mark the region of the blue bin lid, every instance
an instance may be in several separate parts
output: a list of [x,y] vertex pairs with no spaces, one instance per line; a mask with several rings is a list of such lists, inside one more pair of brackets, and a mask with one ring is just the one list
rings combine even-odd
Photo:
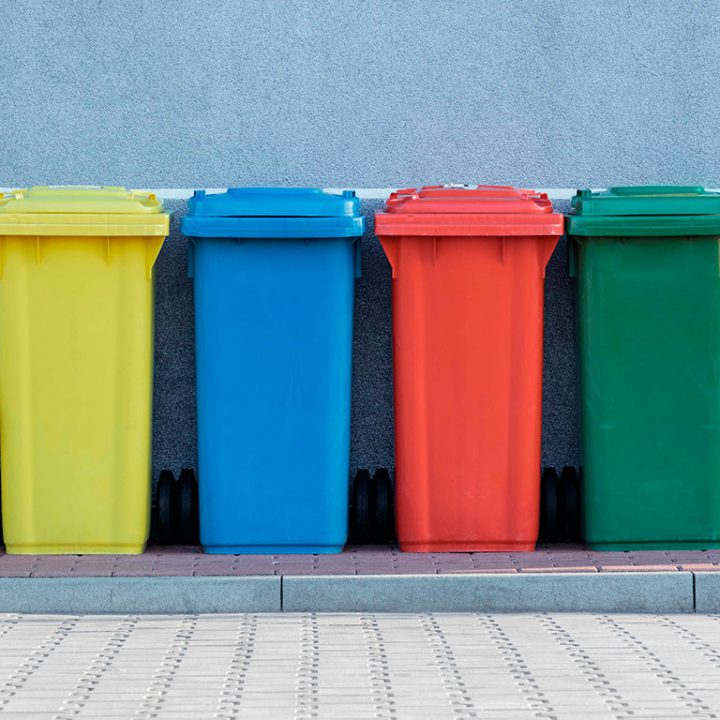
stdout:
[[188,215],[183,218],[181,225],[184,234],[191,237],[276,238],[324,238],[361,236],[364,230],[364,218],[360,216],[360,202],[354,191],[330,192],[315,188],[230,188],[226,192],[211,194],[199,189],[189,201]]

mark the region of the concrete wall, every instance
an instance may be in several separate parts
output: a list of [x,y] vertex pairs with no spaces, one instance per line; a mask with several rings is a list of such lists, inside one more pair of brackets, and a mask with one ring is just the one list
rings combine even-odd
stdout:
[[173,187],[272,184],[371,187],[472,180],[553,187],[651,181],[720,183],[717,74],[720,63],[720,4],[715,0],[667,0],[645,3],[628,0],[354,0],[80,0],[22,0],[5,4],[0,19],[0,125],[2,132],[0,184],[84,182]]
[[[206,4],[191,0],[21,0],[6,4],[0,18],[0,185],[79,183],[124,184],[135,187],[210,187],[253,184],[385,187],[447,182],[482,181],[541,187],[568,187],[651,182],[720,184],[720,110],[716,73],[720,62],[720,4],[715,0],[665,0],[655,3],[608,0],[592,3],[575,0],[362,0],[216,0]],[[195,465],[191,287],[184,276],[184,240],[173,234],[158,263],[155,467]],[[392,465],[389,274],[374,237],[364,238],[365,277],[358,285],[353,463],[366,466]],[[551,261],[547,285],[544,462],[557,465],[578,463],[572,287],[564,272],[563,246]]]

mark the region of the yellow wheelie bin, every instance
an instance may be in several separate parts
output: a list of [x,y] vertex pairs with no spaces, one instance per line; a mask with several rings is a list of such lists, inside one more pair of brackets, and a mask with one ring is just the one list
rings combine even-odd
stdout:
[[168,231],[169,216],[156,196],[114,187],[36,187],[0,195],[0,453],[2,468],[2,520],[7,553],[141,553],[149,531],[153,331],[153,266]]

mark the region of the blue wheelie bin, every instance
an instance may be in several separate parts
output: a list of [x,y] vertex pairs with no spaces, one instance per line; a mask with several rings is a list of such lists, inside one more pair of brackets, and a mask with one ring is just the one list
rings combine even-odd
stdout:
[[365,224],[354,192],[331,193],[317,189],[234,188],[220,194],[195,193],[181,227],[189,241],[189,275],[194,279],[196,336],[200,532],[203,549],[211,553],[328,553],[341,551],[347,539],[354,280],[360,273],[360,241]]

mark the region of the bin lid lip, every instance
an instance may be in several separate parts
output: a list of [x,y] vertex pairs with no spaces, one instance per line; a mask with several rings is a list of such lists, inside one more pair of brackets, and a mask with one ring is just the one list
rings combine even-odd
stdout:
[[224,192],[208,194],[205,190],[196,190],[188,205],[188,216],[201,217],[254,217],[277,218],[339,217],[360,217],[360,201],[353,190],[333,192],[317,188],[240,187],[233,187]]
[[336,239],[361,237],[365,228],[365,217],[257,217],[253,216],[237,217],[186,216],[181,219],[181,229],[184,235],[195,238],[275,239]]
[[392,193],[386,203],[385,212],[389,213],[438,214],[549,214],[553,212],[552,204],[546,193],[509,186],[477,185],[434,185],[417,188],[400,189]]
[[35,186],[0,194],[0,213],[13,215],[19,218],[17,222],[25,222],[20,216],[39,214],[70,215],[96,215],[159,214],[164,212],[163,203],[153,193],[129,190],[122,187],[106,186]]
[[709,215],[720,214],[720,193],[706,190],[703,186],[643,185],[645,186],[621,186],[611,187],[605,190],[579,190],[571,202],[574,216],[668,216],[691,215]]

